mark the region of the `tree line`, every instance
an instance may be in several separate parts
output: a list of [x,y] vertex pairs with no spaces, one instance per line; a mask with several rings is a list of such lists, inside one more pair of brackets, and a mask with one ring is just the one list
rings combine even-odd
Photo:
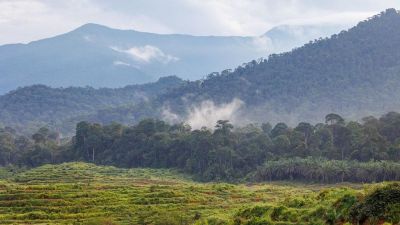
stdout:
[[340,182],[345,181],[368,182],[400,179],[400,113],[390,112],[378,118],[366,117],[361,122],[344,120],[340,115],[334,114],[326,115],[324,123],[313,124],[302,122],[295,127],[290,127],[284,123],[278,123],[274,126],[268,123],[254,124],[236,128],[227,120],[219,120],[214,129],[205,128],[194,130],[187,124],[169,124],[163,121],[154,119],[146,119],[133,126],[126,126],[116,123],[106,125],[84,122],[77,123],[75,136],[70,139],[61,139],[59,134],[46,128],[42,128],[30,137],[20,136],[10,126],[0,129],[0,166],[12,165],[33,167],[48,163],[59,163],[69,161],[82,161],[105,165],[111,165],[122,167],[176,168],[190,174],[203,181],[234,181],[246,179],[251,181],[286,180],[299,180],[325,182]]

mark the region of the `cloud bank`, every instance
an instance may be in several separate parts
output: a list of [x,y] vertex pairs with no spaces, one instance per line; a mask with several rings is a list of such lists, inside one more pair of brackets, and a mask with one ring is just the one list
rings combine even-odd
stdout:
[[284,24],[295,25],[304,25],[328,23],[333,24],[344,24],[351,25],[388,8],[400,8],[400,1],[396,0],[338,0],[334,1],[326,0],[253,0],[249,1],[237,0],[171,0],[167,1],[159,0],[139,0],[135,1],[127,0],[110,1],[106,0],[66,0],[62,1],[46,0],[0,0],[0,29],[3,33],[0,37],[0,44],[20,42],[26,42],[51,36],[66,32],[89,22],[103,24],[114,28],[131,29],[159,33],[181,33],[199,35],[235,35],[258,36],[275,26]]

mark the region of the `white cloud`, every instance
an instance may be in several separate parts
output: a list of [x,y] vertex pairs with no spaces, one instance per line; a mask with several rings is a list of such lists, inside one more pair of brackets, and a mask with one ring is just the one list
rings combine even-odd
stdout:
[[41,14],[46,13],[47,9],[47,6],[41,2],[24,0],[18,0],[14,1],[0,1],[0,23],[4,24],[5,23],[11,22],[17,20],[23,21],[27,21],[30,19],[26,17],[32,14]]
[[312,24],[322,24],[327,23],[352,25],[387,8],[400,8],[400,1],[396,0],[298,0],[166,0],[120,0],[116,1],[102,0],[66,0],[62,1],[46,0],[0,0],[0,44],[20,42],[26,42],[55,35],[66,32],[88,22],[98,23],[117,28],[139,30],[160,33],[185,33],[199,35],[245,35],[258,36],[274,26],[285,24],[297,25]]
[[170,123],[176,123],[181,122],[181,117],[178,115],[172,112],[169,106],[165,106],[162,108],[161,115],[163,119],[164,120]]
[[268,50],[269,52],[273,52],[274,51],[273,47],[274,48],[272,41],[269,37],[263,36],[252,37],[253,43],[257,50],[261,52],[266,52]]
[[120,66],[131,66],[131,64],[125,62],[119,61],[115,61],[114,60],[113,65]]
[[127,54],[133,58],[136,61],[144,63],[150,63],[156,61],[165,64],[178,61],[179,59],[180,58],[165,53],[160,49],[157,47],[150,45],[146,45],[144,46],[138,47],[134,47],[124,50],[117,47],[111,47],[113,50]]
[[138,69],[140,69],[140,66],[130,63],[124,62],[125,61],[115,60],[117,61],[113,61],[113,65],[115,66],[128,67],[132,67]]

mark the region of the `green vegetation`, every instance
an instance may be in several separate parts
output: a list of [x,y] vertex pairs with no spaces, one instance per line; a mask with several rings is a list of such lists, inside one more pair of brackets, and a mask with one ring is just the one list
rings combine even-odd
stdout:
[[70,140],[60,140],[59,134],[43,127],[30,138],[19,136],[9,127],[0,130],[0,165],[8,165],[34,167],[49,163],[59,163],[73,161],[81,161],[127,168],[137,167],[156,168],[174,168],[191,175],[198,181],[227,181],[232,182],[251,181],[295,180],[325,183],[346,182],[375,182],[400,180],[400,113],[391,112],[379,118],[367,117],[360,123],[352,121],[347,122],[337,114],[327,114],[325,123],[313,125],[303,122],[292,128],[283,123],[278,123],[273,127],[268,124],[253,124],[243,127],[234,128],[228,121],[218,121],[214,130],[208,129],[193,130],[186,124],[171,125],[163,121],[146,119],[133,126],[126,126],[115,123],[108,125],[84,122],[78,123],[75,136]]
[[262,181],[288,180],[313,181],[323,183],[335,183],[347,181],[355,182],[370,183],[380,182],[390,180],[400,180],[400,163],[389,161],[379,161],[363,162],[343,160],[330,160],[319,158],[297,158],[282,159],[274,161],[267,161],[255,171],[251,180]]
[[[121,110],[128,108],[132,111],[136,109],[132,105],[152,98],[157,95],[167,92],[168,90],[182,85],[184,81],[174,76],[160,78],[157,82],[140,85],[132,85],[121,88],[102,88],[98,89],[87,87],[52,88],[42,85],[36,85],[28,87],[20,88],[0,97],[0,125],[7,126],[11,126],[18,131],[30,134],[42,126],[47,125],[52,128],[56,128],[64,133],[71,133],[76,123],[86,118],[87,114],[94,114],[98,112],[100,115],[106,113],[110,108],[121,107]],[[131,123],[141,118],[141,114],[136,114],[134,119],[126,117],[117,120],[125,123]],[[106,116],[97,116],[105,123],[112,121]],[[149,110],[146,115],[148,117],[151,115]]]
[[169,105],[171,109],[178,114],[185,113],[187,105],[206,100],[211,100],[216,103],[224,103],[229,102],[236,98],[241,99],[245,104],[245,118],[260,121],[272,120],[277,121],[284,121],[294,117],[301,121],[314,121],[330,112],[336,112],[347,117],[363,114],[379,113],[400,107],[400,94],[397,87],[400,86],[400,44],[400,13],[394,9],[389,9],[362,22],[347,31],[343,31],[328,38],[315,40],[301,47],[285,53],[271,55],[266,59],[258,61],[254,60],[239,67],[232,71],[228,70],[212,73],[204,80],[191,82],[186,85],[172,90],[159,97],[159,101]]
[[[46,165],[33,169],[18,172],[0,180],[0,224],[130,224],[177,225],[188,224],[207,225],[272,224],[333,224],[356,221],[369,221],[373,224],[377,221],[394,224],[398,223],[400,185],[396,184],[381,184],[364,186],[352,184],[346,184],[329,186],[282,183],[234,185],[223,183],[197,183],[173,170],[157,169],[126,169],[82,163],[65,163],[58,165]],[[379,207],[378,211],[372,207]]]
[[[398,78],[400,15],[397,11],[391,9],[361,23],[356,27],[327,39],[315,41],[291,52],[272,56],[265,60],[249,63],[232,71],[211,74],[203,81],[185,82],[175,77],[165,78],[154,84],[131,86],[120,89],[65,88],[53,89],[41,85],[20,89],[0,97],[0,119],[4,125],[0,132],[0,224],[134,224],[165,225],[185,224],[208,225],[301,225],[344,224],[365,225],[400,224],[400,183],[371,184],[364,186],[343,182],[370,183],[400,180],[400,114],[395,112],[387,113],[379,118],[367,117],[359,121],[347,121],[339,115],[333,113],[326,115],[324,123],[311,124],[303,121],[293,128],[281,121],[273,127],[268,123],[235,127],[227,120],[219,120],[214,129],[205,128],[194,130],[186,124],[169,124],[160,120],[142,118],[160,116],[161,108],[170,106],[179,115],[183,115],[188,105],[210,99],[217,103],[225,103],[239,96],[254,113],[265,106],[281,110],[279,114],[296,112],[300,117],[321,108],[349,113],[360,110],[384,110],[387,105],[394,106],[399,105],[398,93],[400,82]],[[43,124],[49,124],[28,137],[20,134]],[[76,124],[76,133],[71,139],[61,137]],[[270,111],[261,110],[264,121]],[[257,183],[255,182],[306,182],[302,183]],[[120,121],[130,126],[111,122]],[[196,183],[201,181],[218,183]],[[304,109],[305,102],[310,104]]]
[[[381,114],[390,110],[398,109],[400,105],[399,91],[400,81],[400,13],[394,9],[389,9],[362,22],[348,30],[333,35],[329,38],[314,40],[303,46],[289,52],[267,56],[266,59],[252,61],[234,69],[211,73],[205,79],[189,82],[158,96],[149,103],[133,107],[129,114],[119,108],[109,109],[103,116],[118,122],[121,118],[150,113],[162,119],[162,109],[168,107],[173,113],[183,116],[187,115],[188,108],[200,105],[204,101],[211,101],[218,105],[231,102],[235,99],[240,99],[245,103],[240,112],[240,118],[260,122],[266,121],[277,122],[290,120],[315,122],[331,111],[352,119],[369,114]],[[97,114],[90,116],[92,122],[104,123],[101,117]]]
[[174,113],[184,118],[189,108],[207,100],[213,101],[216,105],[229,102],[236,98],[241,100],[245,103],[241,111],[242,117],[252,121],[288,122],[288,118],[295,117],[296,121],[306,121],[315,122],[331,111],[352,119],[369,114],[379,114],[399,108],[400,104],[400,75],[400,14],[394,9],[389,9],[380,14],[360,23],[352,29],[333,35],[329,38],[314,41],[290,52],[272,55],[263,60],[249,62],[233,70],[211,73],[206,79],[188,82],[172,78],[152,84],[132,86],[116,89],[71,88],[59,89],[37,86],[22,88],[0,97],[0,120],[3,126],[11,126],[20,131],[31,131],[45,125],[69,134],[73,132],[75,124],[80,121],[87,121],[108,124],[113,121],[125,124],[137,123],[144,118],[162,118],[163,109],[169,109]]

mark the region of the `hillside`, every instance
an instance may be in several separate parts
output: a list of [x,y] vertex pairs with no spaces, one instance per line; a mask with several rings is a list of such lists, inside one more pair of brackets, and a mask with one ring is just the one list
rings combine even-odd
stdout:
[[[153,224],[158,225],[199,224],[234,224],[238,225],[253,224],[327,224],[331,222],[348,221],[359,218],[363,221],[383,221],[395,223],[399,221],[395,214],[397,199],[388,199],[376,198],[383,195],[398,196],[399,185],[382,184],[364,186],[351,184],[332,186],[292,184],[288,183],[241,185],[218,183],[199,184],[183,177],[175,171],[147,169],[121,169],[82,163],[69,163],[58,165],[47,165],[37,168],[12,174],[0,180],[0,224],[106,224],[110,225],[127,224]],[[368,210],[372,207],[371,202],[377,200],[380,207],[375,216],[365,217],[362,210]]]
[[61,129],[67,133],[74,129],[75,123],[69,127],[65,122],[70,118],[80,115],[86,115],[110,108],[114,107],[132,105],[142,102],[148,101],[156,96],[166,92],[170,89],[183,85],[184,81],[176,77],[173,76],[169,77],[160,78],[157,82],[140,85],[132,85],[117,89],[107,88],[102,88],[98,89],[86,87],[52,88],[42,85],[36,85],[17,89],[6,94],[0,97],[0,123],[4,126],[11,126],[20,131],[31,133],[41,126],[47,125],[54,128]]
[[[60,126],[71,132],[73,127],[65,127],[65,124],[74,124],[82,120],[104,123],[109,123],[113,121],[132,124],[146,117],[161,118],[170,122],[186,121],[195,128],[207,125],[213,125],[219,119],[228,119],[237,124],[244,124],[252,122],[267,122],[276,123],[282,121],[294,125],[300,121],[317,122],[329,113],[334,112],[350,119],[359,119],[368,115],[378,115],[391,111],[399,111],[400,107],[400,54],[400,15],[395,9],[389,9],[380,14],[361,22],[357,26],[327,38],[314,41],[286,53],[269,55],[268,59],[250,62],[238,67],[234,70],[225,70],[219,73],[211,73],[205,79],[194,81],[171,87],[168,91],[157,93],[150,101],[140,102],[134,101],[134,105],[125,103],[126,98],[112,100],[125,104],[110,104],[106,107],[97,107],[93,110],[83,110],[88,107],[80,98],[61,114],[53,114],[61,110],[54,109],[50,102],[39,104],[29,96],[26,100],[27,104],[14,104],[11,110],[9,105],[0,109],[0,119],[6,126],[15,124],[14,114],[18,115],[19,125],[24,126],[35,120],[45,124],[52,120],[43,115],[50,115],[60,122]],[[0,98],[0,102],[15,102],[8,99],[19,94],[23,88],[11,95],[5,95]],[[273,31],[274,35],[281,36],[279,31]],[[126,95],[131,98],[132,93]],[[32,110],[36,108],[44,111]]]
[[[70,32],[54,37],[25,44],[15,44],[0,46],[0,94],[22,86],[41,84],[53,87],[84,86],[117,88],[128,85],[156,81],[159,77],[173,75],[192,80],[200,79],[207,73],[233,67],[252,59],[266,56],[271,53],[286,51],[303,44],[308,40],[329,35],[331,30],[340,31],[340,27],[332,26],[312,27],[288,27],[284,29],[274,28],[271,32],[258,37],[210,36],[196,36],[175,34],[167,35],[147,33],[130,30],[119,30],[96,24],[86,24]],[[302,31],[298,36],[293,33],[300,29]]]
[[281,120],[297,122],[301,120],[312,121],[318,120],[330,112],[335,112],[350,118],[361,117],[386,111],[396,110],[400,109],[400,91],[398,87],[400,83],[400,13],[393,9],[388,10],[367,20],[348,30],[324,39],[317,40],[287,53],[273,54],[267,59],[259,62],[254,61],[231,72],[227,71],[217,74],[210,74],[207,79],[191,83],[185,86],[167,93],[159,98],[160,102],[168,103],[170,108],[180,115],[186,111],[188,106],[206,100],[211,100],[218,104],[230,102],[235,98],[243,101],[245,105],[237,117],[241,119],[245,118],[255,121],[270,121],[277,122]]
[[80,118],[84,120],[106,123],[110,121],[117,121],[126,122],[126,115],[133,118],[146,114],[172,122],[185,121],[196,128],[210,124],[214,124],[219,119],[227,119],[232,121],[236,124],[244,124],[252,122],[269,122],[276,123],[282,121],[294,125],[300,121],[317,122],[329,113],[334,112],[350,119],[359,119],[368,115],[378,115],[391,111],[398,111],[400,107],[400,49],[400,15],[395,9],[389,9],[380,14],[361,22],[357,26],[327,38],[314,41],[292,51],[280,54],[272,54],[268,59],[260,61],[254,60],[239,67],[232,71],[228,70],[209,74],[206,79],[190,82],[157,97],[154,101],[134,107],[120,107],[101,112],[101,118],[97,112]]

